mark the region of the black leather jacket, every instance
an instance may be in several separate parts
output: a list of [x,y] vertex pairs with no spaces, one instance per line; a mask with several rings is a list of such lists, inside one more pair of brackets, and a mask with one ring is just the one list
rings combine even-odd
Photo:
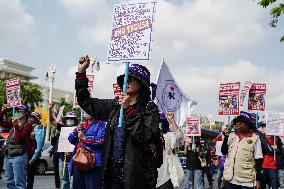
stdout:
[[[142,103],[143,110],[139,109],[140,105],[134,105],[134,113],[125,117],[126,129],[126,137],[124,147],[123,172],[123,185],[125,189],[152,189],[156,188],[157,171],[156,167],[152,164],[154,154],[148,151],[150,145],[156,138],[160,136],[159,125],[159,113],[157,105],[151,101],[149,103],[144,105]],[[91,98],[88,89],[88,79],[82,75],[79,80],[78,77],[75,81],[76,94],[78,103],[83,110],[97,120],[107,121],[105,136],[105,140],[103,164],[103,175],[107,175],[106,170],[110,152],[113,132],[113,128],[117,127],[115,118],[119,113],[120,107],[116,99],[103,99]],[[108,182],[108,178],[104,178],[104,182]]]

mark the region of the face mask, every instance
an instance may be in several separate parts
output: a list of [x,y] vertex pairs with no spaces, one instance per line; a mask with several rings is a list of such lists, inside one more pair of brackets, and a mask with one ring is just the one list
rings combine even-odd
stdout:
[[23,117],[25,115],[21,112],[17,112],[17,114],[16,112],[14,118],[17,119],[19,119]]
[[74,126],[75,121],[73,119],[69,119],[67,120],[66,121],[66,125],[69,126]]

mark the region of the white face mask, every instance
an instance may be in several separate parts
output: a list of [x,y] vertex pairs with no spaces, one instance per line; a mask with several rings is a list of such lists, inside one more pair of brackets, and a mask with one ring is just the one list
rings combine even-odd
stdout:
[[74,126],[75,122],[73,119],[67,119],[66,121],[66,125],[69,126]]

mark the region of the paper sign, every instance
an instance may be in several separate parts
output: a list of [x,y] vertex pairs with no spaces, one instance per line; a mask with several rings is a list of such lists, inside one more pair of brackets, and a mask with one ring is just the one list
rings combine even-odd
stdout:
[[249,81],[245,81],[245,83],[241,91],[240,96],[240,106],[242,107],[244,104],[244,100],[245,102],[246,97],[250,90],[252,86],[253,82]]
[[216,148],[215,155],[219,156],[223,156],[222,151],[221,153],[221,149],[223,142],[224,141],[217,141],[215,147]]
[[7,103],[9,107],[16,107],[20,105],[21,105],[20,90],[20,82],[19,78],[12,78],[14,79],[7,80],[5,81],[6,87]]
[[69,142],[68,138],[71,133],[73,132],[76,127],[61,127],[60,135],[59,137],[58,148],[57,152],[73,152],[75,146]]
[[266,135],[284,136],[284,114],[282,111],[281,113],[277,112],[267,112],[266,115]]
[[253,84],[249,92],[248,110],[251,111],[265,111],[265,104],[266,88],[266,84],[262,83],[253,83]]
[[[87,74],[86,76],[88,79],[88,91],[90,92],[91,98],[94,90],[94,81],[95,75],[93,74]],[[74,91],[73,107],[74,108],[79,108],[80,106],[79,107],[76,95],[76,91]]]
[[187,118],[186,123],[186,136],[201,136],[201,130],[200,117],[198,116],[189,116],[191,117]]
[[239,110],[239,100],[240,86],[240,82],[234,82],[236,83],[232,83],[220,84],[219,97],[219,115],[239,115],[240,111]]
[[65,106],[64,104],[63,106],[61,106],[57,115],[56,120],[58,123],[60,121],[63,115],[64,110]]
[[119,4],[114,6],[114,16],[113,21],[112,34],[108,52],[108,61],[117,61],[146,60],[150,60],[151,45],[152,39],[153,27],[155,11],[156,2],[149,2],[145,3]]

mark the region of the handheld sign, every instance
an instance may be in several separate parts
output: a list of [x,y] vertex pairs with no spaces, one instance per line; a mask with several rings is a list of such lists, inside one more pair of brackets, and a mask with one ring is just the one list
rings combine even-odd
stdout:
[[[123,61],[125,64],[125,72],[123,89],[123,93],[126,93],[127,82],[128,80],[129,63],[132,61],[149,61],[150,59],[151,48],[153,28],[155,10],[156,2],[149,2],[145,3],[139,2],[140,3],[122,4],[116,4],[114,7],[114,12],[112,32],[108,53],[108,62],[112,62]],[[124,109],[121,106],[120,113],[119,123],[118,127],[122,126],[123,117],[123,113]]]
[[253,84],[253,82],[249,81],[245,81],[245,83],[241,91],[240,96],[240,106],[243,107],[245,99],[246,99],[246,97],[250,90]]
[[71,132],[72,134],[73,130],[77,127],[61,127],[61,128],[58,144],[58,148],[57,152],[73,152],[75,146],[69,142],[68,138]]
[[189,116],[191,117],[187,118],[186,123],[186,136],[201,136],[201,130],[200,117],[198,116]]
[[12,78],[14,79],[7,80],[5,81],[6,87],[7,103],[9,107],[16,107],[20,105],[21,105],[20,90],[20,82],[19,78]]
[[239,107],[239,100],[240,86],[240,82],[234,82],[236,83],[232,83],[220,84],[219,97],[219,115],[228,115],[226,116],[235,115],[239,115],[240,112]]
[[251,111],[265,111],[265,104],[266,88],[266,84],[264,83],[253,83],[253,84],[249,92],[248,110]]

